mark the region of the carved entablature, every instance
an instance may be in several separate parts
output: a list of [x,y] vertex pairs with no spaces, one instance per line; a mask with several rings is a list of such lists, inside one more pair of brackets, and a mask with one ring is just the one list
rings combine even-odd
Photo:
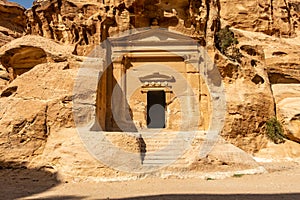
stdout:
[[141,77],[138,79],[142,82],[150,82],[154,81],[167,82],[175,82],[175,78],[172,76],[165,75],[163,74],[158,73],[160,72],[157,72],[153,73],[153,74],[142,77]]
[[156,73],[142,77],[141,77],[138,79],[142,82],[142,86],[143,88],[154,87],[167,87],[171,88],[172,87],[168,84],[174,82],[175,82],[175,78],[173,76],[163,75],[165,74],[161,74],[158,72],[154,72]]
[[154,87],[170,87],[168,83],[169,82],[156,82],[152,81],[154,82],[144,82],[142,85],[143,88]]

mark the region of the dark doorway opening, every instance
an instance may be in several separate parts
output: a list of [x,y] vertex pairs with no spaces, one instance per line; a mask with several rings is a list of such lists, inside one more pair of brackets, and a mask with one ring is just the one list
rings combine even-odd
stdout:
[[150,128],[165,128],[165,105],[166,107],[165,92],[163,91],[148,91],[147,94],[147,127]]

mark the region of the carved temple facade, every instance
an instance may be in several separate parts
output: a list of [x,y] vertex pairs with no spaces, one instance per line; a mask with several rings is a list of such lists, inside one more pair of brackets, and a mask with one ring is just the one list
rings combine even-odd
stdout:
[[183,35],[157,28],[151,28],[123,34],[126,36],[118,36],[109,38],[103,45],[106,50],[102,72],[97,91],[96,121],[100,126],[102,130],[109,131],[145,131],[153,129],[161,129],[168,131],[207,130],[209,126],[211,115],[211,106],[210,93],[204,78],[206,67],[206,62],[203,56],[203,50],[197,42]]

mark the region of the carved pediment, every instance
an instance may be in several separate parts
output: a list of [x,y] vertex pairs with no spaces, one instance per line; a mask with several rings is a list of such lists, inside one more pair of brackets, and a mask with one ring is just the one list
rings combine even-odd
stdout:
[[149,83],[154,82],[175,82],[175,78],[172,76],[165,75],[163,74],[158,73],[160,72],[157,72],[153,73],[153,74],[142,77],[139,78],[139,79],[142,83],[149,82]]
[[167,29],[163,29],[157,28],[159,29],[150,29],[144,30],[138,31],[140,30],[135,30],[134,33],[128,35],[123,37],[113,37],[109,38],[110,42],[113,44],[128,43],[135,43],[142,42],[140,43],[149,42],[174,42],[189,43],[193,42],[190,38],[181,34],[176,33],[168,31]]

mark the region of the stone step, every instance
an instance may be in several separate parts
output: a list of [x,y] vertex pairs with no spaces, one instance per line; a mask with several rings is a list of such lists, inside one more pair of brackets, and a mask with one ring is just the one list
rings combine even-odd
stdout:
[[177,149],[183,146],[189,145],[189,143],[188,142],[180,141],[162,141],[158,142],[145,142],[146,144],[145,148],[146,152],[150,152],[162,150],[167,147],[168,147],[168,150],[175,151],[175,153]]
[[184,133],[182,135],[178,135],[173,133],[167,133],[162,135],[152,136],[147,135],[146,137],[142,135],[143,139],[145,143],[145,151],[146,149],[145,156],[143,162],[144,166],[154,167],[158,167],[171,164],[177,167],[186,166],[190,163],[182,155],[186,149],[185,147],[190,146],[191,142],[195,137],[188,135]]
[[143,162],[143,166],[159,167],[162,167],[170,165],[178,167],[181,166],[183,167],[188,164],[186,163],[182,163],[178,164],[180,163],[173,164],[175,163],[161,162]]
[[157,165],[155,166],[163,165],[167,165],[177,163],[175,164],[181,166],[179,165],[185,166],[189,163],[188,162],[182,159],[177,159],[179,160],[173,159],[160,159],[154,160],[154,159],[149,160],[145,159],[143,162],[143,165]]
[[168,153],[159,154],[161,153],[153,154],[154,153],[148,154],[146,152],[145,159],[151,159],[149,158],[154,159],[171,158],[169,159],[173,158],[171,159],[175,158],[179,158],[182,156],[179,154],[175,155],[171,153],[168,154]]
[[145,157],[144,161],[157,161],[172,160],[180,160],[180,158],[177,158],[165,156],[160,156],[162,157],[147,157],[149,158]]
[[188,163],[182,157],[181,153],[177,149],[171,150],[173,149],[168,149],[167,151],[163,151],[150,153],[146,153],[144,159],[143,164],[148,165],[161,165],[173,163],[175,162],[180,165],[185,165]]
[[183,141],[179,142],[171,142],[165,141],[167,142],[151,143],[146,143],[144,147],[147,149],[149,149],[151,147],[162,147],[171,146],[175,148],[173,149],[177,149],[180,146],[184,145],[186,143],[181,142]]

